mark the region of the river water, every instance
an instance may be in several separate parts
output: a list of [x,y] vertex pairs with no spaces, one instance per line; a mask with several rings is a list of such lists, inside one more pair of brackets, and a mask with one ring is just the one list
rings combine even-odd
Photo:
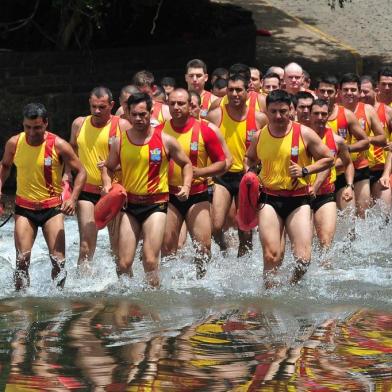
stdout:
[[[144,281],[144,274],[138,256],[135,263],[134,278],[118,280],[109,250],[109,243],[106,229],[99,233],[98,247],[90,276],[79,276],[76,269],[78,250],[78,235],[76,219],[66,218],[67,256],[68,278],[63,292],[54,287],[50,280],[50,264],[42,235],[38,235],[34,248],[30,270],[32,286],[24,293],[15,293],[12,280],[14,265],[13,220],[0,229],[0,391],[56,391],[69,390],[92,391],[362,391],[392,392],[392,265],[391,261],[392,223],[388,223],[375,211],[370,211],[366,221],[357,221],[351,217],[340,217],[334,246],[327,255],[318,252],[316,243],[311,267],[300,285],[269,290],[263,289],[261,251],[257,233],[254,233],[254,249],[250,256],[237,259],[234,247],[223,257],[213,246],[213,260],[204,279],[197,281],[192,263],[193,250],[188,242],[176,259],[161,263],[162,284],[159,290],[148,289]],[[288,250],[281,273],[282,282],[286,281],[293,264]]]

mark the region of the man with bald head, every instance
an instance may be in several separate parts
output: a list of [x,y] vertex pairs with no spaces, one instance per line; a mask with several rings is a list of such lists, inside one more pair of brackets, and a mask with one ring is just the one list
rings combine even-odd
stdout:
[[226,164],[225,156],[220,142],[215,132],[204,121],[200,121],[191,116],[191,96],[185,89],[175,89],[169,96],[169,108],[172,119],[162,124],[162,132],[175,138],[191,161],[193,168],[193,178],[189,193],[189,198],[185,200],[177,197],[182,184],[181,169],[177,164],[172,165],[169,174],[169,202],[166,227],[162,250],[162,256],[174,255],[177,251],[178,240],[184,219],[196,249],[195,261],[198,279],[205,275],[204,263],[210,259],[211,253],[211,222],[207,178],[224,173]]
[[283,68],[278,66],[271,66],[266,72],[266,74],[271,74],[273,73],[278,75],[281,83],[282,83],[284,78],[284,74],[285,72]]
[[284,69],[284,78],[285,90],[289,93],[295,95],[300,91],[304,91],[303,84],[304,76],[302,67],[298,64],[293,62],[287,65]]

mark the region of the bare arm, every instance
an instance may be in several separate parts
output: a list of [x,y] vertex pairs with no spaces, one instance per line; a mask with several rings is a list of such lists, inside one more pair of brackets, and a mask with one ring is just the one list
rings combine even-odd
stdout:
[[12,137],[7,141],[2,159],[0,163],[0,199],[1,197],[3,185],[9,176],[13,163],[14,157],[16,150],[18,138],[19,136],[17,135]]
[[215,109],[209,112],[206,118],[207,121],[212,123],[218,127],[220,126],[222,118],[222,111],[218,104],[218,107]]
[[185,153],[181,148],[178,142],[172,137],[162,132],[162,139],[164,147],[170,158],[174,160],[175,163],[181,167],[182,171],[183,185],[177,195],[180,200],[186,200],[189,196],[193,175],[192,163]]
[[354,143],[349,145],[349,152],[358,152],[367,150],[369,147],[369,141],[367,136],[361,127],[354,113],[348,110],[345,110],[346,118],[348,122],[348,126],[350,134],[354,136],[357,141]]
[[338,147],[338,156],[341,161],[344,168],[344,173],[347,186],[343,191],[342,198],[347,202],[352,200],[354,195],[353,187],[355,170],[348,148],[343,139],[336,135],[334,135],[336,143]]
[[386,157],[385,161],[384,170],[382,176],[379,181],[380,181],[381,186],[386,189],[390,187],[390,180],[392,165],[392,153],[389,151]]
[[57,136],[55,147],[58,153],[61,157],[65,165],[77,175],[74,178],[74,184],[72,192],[70,199],[63,202],[61,209],[65,214],[69,215],[73,215],[75,212],[76,203],[80,193],[85,183],[87,176],[86,172],[80,161],[73,150],[70,144]]
[[245,170],[256,167],[260,162],[260,160],[257,155],[257,145],[259,140],[260,132],[259,130],[255,135],[254,139],[251,142],[246,152],[244,160]]
[[208,126],[208,127],[212,129],[214,131],[218,138],[221,144],[223,151],[225,155],[226,159],[225,171],[228,171],[233,163],[233,159],[225,140],[220,130],[216,125],[209,121]]
[[377,113],[373,107],[369,105],[366,105],[365,108],[367,117],[369,120],[369,124],[372,131],[374,135],[369,137],[369,142],[374,145],[382,147],[386,146],[386,138],[384,130],[380,121],[378,117]]

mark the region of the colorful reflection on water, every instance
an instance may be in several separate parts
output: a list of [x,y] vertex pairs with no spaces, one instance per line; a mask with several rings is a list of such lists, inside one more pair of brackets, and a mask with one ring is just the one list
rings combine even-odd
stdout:
[[338,391],[365,391],[390,392],[392,388],[392,314],[376,310],[333,308],[307,314],[293,309],[282,311],[281,307],[261,305],[262,301],[231,306],[225,303],[207,309],[197,304],[187,310],[176,308],[175,301],[161,301],[160,305],[151,304],[147,295],[144,300],[119,299],[63,299],[53,300],[21,298],[0,301],[0,385],[7,391],[81,390],[104,391]]

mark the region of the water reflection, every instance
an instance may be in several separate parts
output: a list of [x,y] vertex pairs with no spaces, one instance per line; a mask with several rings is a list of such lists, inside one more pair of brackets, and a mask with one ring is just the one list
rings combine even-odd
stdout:
[[209,307],[194,304],[186,311],[179,310],[172,301],[160,300],[159,306],[147,297],[134,299],[124,298],[78,300],[66,299],[59,301],[24,298],[0,301],[0,385],[7,391],[80,390],[103,391],[335,391],[392,391],[392,314],[375,310],[340,308],[328,308],[307,314],[297,309],[284,310],[270,305],[255,303],[231,306],[225,303]]

